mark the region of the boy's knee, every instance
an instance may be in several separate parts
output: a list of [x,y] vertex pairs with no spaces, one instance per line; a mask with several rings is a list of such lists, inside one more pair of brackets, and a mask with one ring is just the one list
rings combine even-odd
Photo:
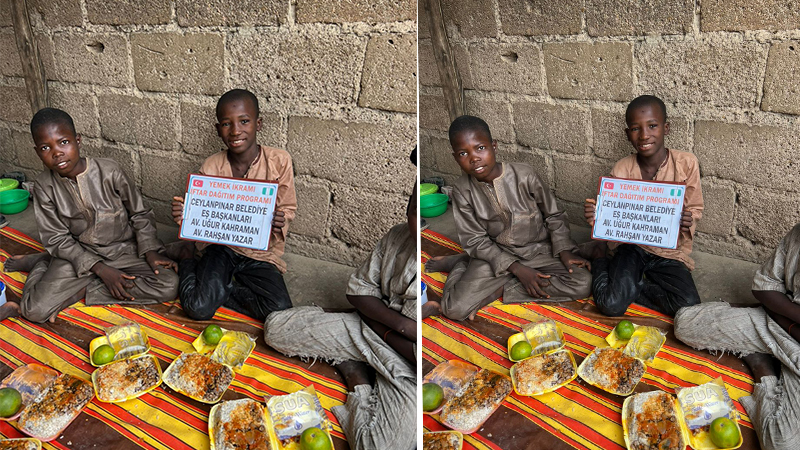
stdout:
[[575,268],[571,275],[574,292],[573,297],[575,299],[581,299],[589,297],[591,295],[592,285],[592,274],[588,269],[582,268]]
[[685,307],[678,310],[674,318],[674,332],[676,339],[688,345],[693,346],[699,335],[701,335],[708,330],[709,323],[707,319],[698,320],[698,308],[694,307]]
[[161,269],[157,275],[158,291],[162,293],[161,297],[155,300],[161,302],[165,302],[173,300],[177,298],[179,289],[180,279],[179,275],[174,271],[170,269]]
[[20,302],[20,313],[22,317],[31,322],[38,323],[43,323],[47,321],[53,313],[47,309],[39,307],[36,304],[41,302],[33,302],[29,300]]
[[471,308],[463,302],[453,301],[451,297],[451,301],[446,303],[447,304],[442,303],[442,315],[450,319],[457,321],[461,321],[465,320],[469,317],[472,312]]
[[187,301],[182,297],[180,300],[181,306],[188,317],[193,320],[210,320],[216,314],[216,308],[211,307],[210,303],[201,299],[194,299],[191,301]]
[[620,316],[624,315],[628,307],[628,305],[616,299],[611,298],[602,301],[595,299],[597,309],[604,315],[613,317]]

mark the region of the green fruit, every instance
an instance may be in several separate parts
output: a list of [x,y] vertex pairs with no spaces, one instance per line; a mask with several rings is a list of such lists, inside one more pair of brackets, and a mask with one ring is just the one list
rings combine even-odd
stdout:
[[615,330],[616,336],[621,340],[626,340],[630,339],[635,330],[633,323],[628,320],[622,320],[616,325]]
[[432,383],[425,383],[422,388],[423,404],[423,410],[427,412],[434,411],[443,403],[444,397],[444,391],[438,384]]
[[97,366],[101,366],[109,363],[114,360],[115,354],[115,350],[109,345],[105,344],[100,346],[95,349],[92,355],[92,360],[93,364]]
[[22,399],[20,393],[14,388],[7,387],[7,388],[0,389],[0,417],[6,418],[14,416],[20,409],[22,405]]
[[725,417],[720,417],[713,420],[710,427],[710,436],[713,443],[718,447],[722,449],[727,449],[735,447],[739,443],[740,435],[737,425],[733,420]]
[[532,350],[532,346],[526,341],[520,341],[513,345],[510,352],[510,356],[512,360],[519,361],[524,359],[530,357]]
[[221,339],[223,335],[222,329],[217,325],[208,325],[201,334],[205,343],[209,345],[214,345],[218,344]]
[[303,431],[300,438],[300,446],[302,450],[330,450],[332,449],[330,440],[326,432],[316,427],[312,427]]

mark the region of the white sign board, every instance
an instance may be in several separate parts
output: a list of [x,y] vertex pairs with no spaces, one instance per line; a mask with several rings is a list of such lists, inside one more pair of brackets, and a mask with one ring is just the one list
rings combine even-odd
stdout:
[[667,248],[677,248],[685,191],[685,184],[601,177],[592,238],[597,239]]
[[179,238],[263,250],[268,249],[278,187],[277,183],[270,182],[190,174],[188,182],[180,234]]

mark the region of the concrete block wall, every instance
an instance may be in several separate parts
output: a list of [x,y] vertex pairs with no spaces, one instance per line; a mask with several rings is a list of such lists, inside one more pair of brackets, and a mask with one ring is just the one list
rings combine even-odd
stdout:
[[[160,222],[171,223],[169,199],[184,192],[186,174],[197,170],[203,159],[225,147],[216,135],[214,107],[220,94],[232,88],[248,88],[259,97],[263,122],[259,143],[286,149],[293,156],[299,207],[287,244],[291,252],[352,265],[359,263],[377,240],[392,225],[405,221],[405,206],[417,173],[407,158],[416,142],[416,1],[408,0],[396,2],[357,0],[28,0],[29,12],[45,70],[51,105],[69,111],[83,137],[84,154],[117,159],[136,181]],[[21,170],[33,178],[43,167],[33,151],[28,125],[31,115],[7,0],[0,1],[0,129],[0,171]]]
[[[466,113],[484,117],[500,144],[499,160],[530,162],[547,182],[574,223],[583,225],[582,200],[596,195],[597,177],[608,173],[614,162],[633,151],[624,134],[624,111],[628,102],[640,94],[655,94],[666,102],[671,124],[668,147],[696,153],[700,163],[706,210],[698,229],[695,249],[753,262],[763,260],[784,234],[800,220],[800,148],[792,137],[800,132],[800,13],[795,3],[772,0],[716,0],[697,2],[690,0],[565,0],[557,3],[538,0],[442,0],[445,26],[465,92]],[[461,174],[458,166],[453,162],[447,140],[448,116],[432,49],[427,0],[420,1],[420,128],[421,176],[441,176],[450,182]]]

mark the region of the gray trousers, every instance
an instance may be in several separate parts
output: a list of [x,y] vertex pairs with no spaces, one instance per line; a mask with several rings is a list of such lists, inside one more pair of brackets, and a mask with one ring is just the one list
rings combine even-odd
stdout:
[[352,449],[357,450],[410,450],[416,447],[416,371],[360,319],[357,313],[327,313],[317,307],[297,307],[271,313],[265,323],[265,339],[267,344],[287,356],[322,359],[334,364],[348,360],[365,362],[375,369],[377,375],[375,386],[364,385],[356,386],[355,392],[349,393],[345,405],[333,407],[333,412],[342,426]]
[[135,299],[131,301],[120,301],[114,298],[101,279],[94,274],[78,277],[71,263],[63,259],[54,257],[36,264],[29,274],[23,289],[23,293],[20,303],[21,315],[29,321],[40,323],[47,321],[50,316],[68,306],[67,302],[82,289],[86,287],[86,305],[117,304],[149,304],[170,301],[176,299],[179,279],[177,274],[171,269],[160,268],[157,276],[146,261],[136,255],[126,254],[114,260],[103,260],[105,264],[136,277],[133,281],[134,287],[126,291]]
[[675,317],[675,334],[678,339],[694,348],[715,351],[726,351],[742,356],[758,352],[770,354],[781,362],[780,380],[773,376],[762,378],[760,383],[755,384],[753,395],[739,399],[750,418],[764,450],[800,450],[800,344],[767,315],[762,308],[735,308],[724,302],[711,302],[680,309]]
[[571,274],[559,259],[547,254],[540,254],[529,260],[519,259],[519,263],[551,276],[547,281],[551,284],[543,289],[551,297],[547,299],[537,299],[530,296],[516,277],[510,273],[500,276],[495,275],[489,263],[483,260],[471,258],[468,263],[462,261],[457,264],[449,274],[445,283],[441,305],[444,316],[454,320],[465,320],[472,314],[496,299],[488,297],[500,288],[504,287],[503,298],[504,303],[517,303],[537,301],[555,302],[560,301],[569,301],[589,297],[591,290],[592,275],[587,269],[574,267]]

